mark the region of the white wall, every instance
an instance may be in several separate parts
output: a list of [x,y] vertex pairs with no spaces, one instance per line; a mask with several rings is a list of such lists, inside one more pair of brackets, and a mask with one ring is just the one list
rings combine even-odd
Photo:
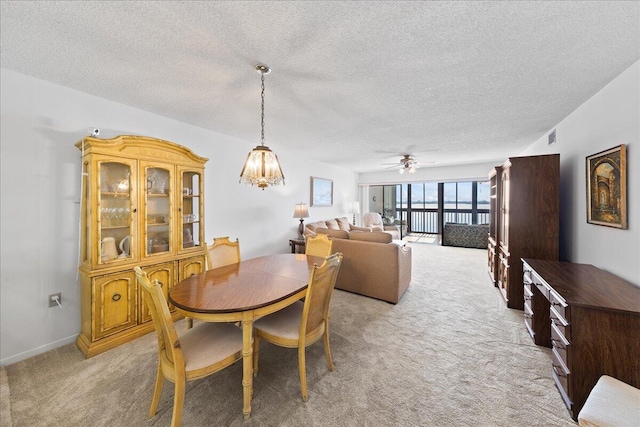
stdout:
[[[357,173],[282,151],[274,140],[269,146],[278,154],[286,179],[286,186],[264,190],[238,184],[239,174],[247,154],[259,141],[259,129],[256,129],[256,140],[247,142],[6,70],[1,68],[0,98],[1,102],[0,141],[1,162],[0,317],[0,364],[6,365],[74,341],[80,329],[80,291],[77,279],[80,153],[74,146],[93,126],[101,129],[100,137],[108,138],[123,134],[144,135],[169,140],[190,148],[197,154],[210,159],[206,165],[205,184],[206,238],[209,243],[214,236],[227,235],[240,238],[242,258],[289,251],[288,239],[297,235],[299,220],[292,217],[296,202],[309,202],[310,175],[334,180],[334,207],[310,207],[310,221],[347,215],[347,202],[357,199]],[[48,308],[47,296],[62,291],[64,309]]]
[[[560,221],[561,241],[560,256],[572,262],[591,264],[615,274],[640,287],[640,60],[626,70],[563,120],[556,127],[556,143],[548,147],[546,134],[528,148],[522,155],[560,153],[561,191]],[[623,230],[586,223],[586,157],[621,144],[627,144],[628,230]]]

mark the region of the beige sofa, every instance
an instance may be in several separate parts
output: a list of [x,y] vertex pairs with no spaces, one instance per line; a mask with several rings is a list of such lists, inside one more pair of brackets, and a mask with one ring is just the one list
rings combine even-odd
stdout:
[[412,258],[411,249],[403,241],[393,240],[390,233],[374,232],[365,227],[353,227],[345,217],[331,220],[314,222],[306,225],[304,237],[318,233],[327,234],[333,241],[333,252],[341,252],[344,256],[341,268],[336,283],[336,288],[396,304],[408,287],[411,281]]

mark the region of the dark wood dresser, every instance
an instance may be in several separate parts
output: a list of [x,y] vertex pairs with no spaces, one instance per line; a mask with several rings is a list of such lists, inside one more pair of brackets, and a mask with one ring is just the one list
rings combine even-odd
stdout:
[[612,274],[590,265],[546,260],[522,259],[523,269],[525,325],[536,344],[552,348],[552,366],[555,383],[573,419],[577,420],[578,414],[590,392],[601,375],[609,375],[640,389],[640,288]]

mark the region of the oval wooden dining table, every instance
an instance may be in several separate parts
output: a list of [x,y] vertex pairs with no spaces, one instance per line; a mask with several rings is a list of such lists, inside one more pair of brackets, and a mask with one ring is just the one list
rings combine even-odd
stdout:
[[245,421],[251,414],[251,400],[253,391],[252,338],[253,321],[263,316],[277,311],[299,300],[305,296],[308,280],[314,264],[321,265],[324,260],[320,257],[309,256],[302,254],[277,254],[250,259],[197,274],[183,280],[169,292],[169,300],[180,313],[191,318],[212,322],[242,322],[243,346],[242,352],[243,362],[243,412]]

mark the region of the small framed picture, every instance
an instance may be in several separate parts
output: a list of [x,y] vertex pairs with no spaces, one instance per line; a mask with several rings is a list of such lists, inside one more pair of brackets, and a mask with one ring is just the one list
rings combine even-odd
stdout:
[[311,177],[311,196],[310,198],[312,207],[332,206],[333,202],[333,184],[332,180],[314,177]]
[[588,223],[623,229],[627,229],[627,193],[626,170],[626,146],[624,144],[586,157],[587,219]]

